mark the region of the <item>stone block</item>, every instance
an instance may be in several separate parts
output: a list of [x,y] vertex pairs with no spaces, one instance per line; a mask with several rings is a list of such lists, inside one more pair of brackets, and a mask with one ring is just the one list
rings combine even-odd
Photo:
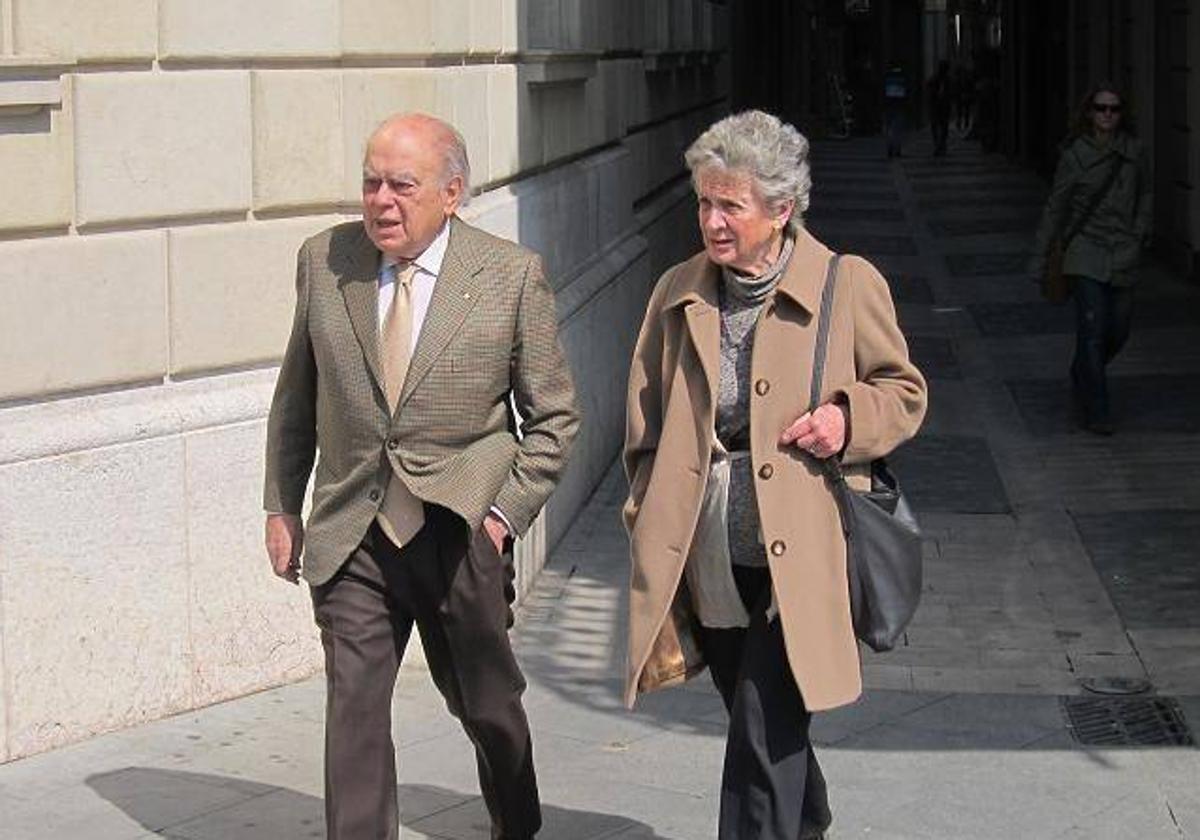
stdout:
[[538,88],[534,95],[536,103],[541,107],[542,138],[543,160],[547,162],[574,155],[588,148],[590,138],[588,104],[585,89],[587,84],[570,83],[546,85]]
[[0,311],[0,400],[158,378],[166,372],[166,326],[165,237],[159,232],[82,237],[64,237],[0,243],[0,285],[6,302]]
[[521,128],[519,118],[518,70],[511,64],[502,64],[491,68],[487,76],[488,84],[488,152],[489,168],[485,179],[480,177],[475,180],[492,182],[509,178],[519,172],[521,167]]
[[252,75],[254,134],[254,206],[256,210],[329,205],[337,203],[341,196],[341,173],[344,159],[341,123],[341,77],[334,71],[295,70],[291,71],[255,71]]
[[468,52],[472,34],[472,15],[478,0],[430,0],[432,7],[432,30],[434,47],[433,51],[439,53],[464,54]]
[[469,53],[477,55],[495,55],[514,51],[516,47],[516,36],[515,25],[516,17],[516,0],[471,0],[469,23]]
[[155,58],[157,47],[157,0],[110,0],[100,3],[89,0],[13,0],[13,35],[16,55],[50,56],[87,61],[149,60]]
[[491,105],[489,91],[489,78],[493,71],[491,67],[484,65],[443,70],[436,76],[437,103],[435,113],[456,127],[467,144],[473,182],[480,184],[485,183],[491,170],[490,157]]
[[527,0],[522,4],[524,11],[522,48],[532,50],[548,50],[558,48],[562,40],[560,0]]
[[189,703],[188,632],[188,569],[182,440],[166,438],[0,467],[0,555],[5,558],[3,602],[5,660],[10,693],[8,715],[10,757],[20,757],[92,734],[156,718],[183,708]]
[[338,0],[259,0],[249,3],[239,0],[160,0],[160,58],[164,60],[181,59],[235,59],[247,57],[335,57],[339,52]]
[[544,109],[540,89],[528,84],[533,71],[529,65],[519,65],[516,70],[517,74],[516,92],[517,102],[516,112],[519,156],[519,168],[523,170],[537,167],[545,162],[543,137],[542,133]]
[[495,235],[515,241],[521,241],[521,219],[520,204],[513,187],[508,186],[503,188],[490,191],[476,198],[461,214],[465,220]]
[[82,225],[144,219],[243,211],[249,208],[251,195],[251,99],[248,73],[236,71],[199,71],[182,74],[130,74],[104,73],[78,76],[74,83],[77,207],[77,222]]
[[0,183],[4,184],[5,201],[0,202],[0,230],[65,228],[71,222],[73,191],[71,124],[69,101],[67,97],[67,107],[43,109],[33,114],[0,115]]
[[295,299],[294,286],[296,251],[305,238],[339,221],[340,217],[318,216],[287,220],[176,228],[169,232],[170,321],[170,370],[175,375],[265,362],[280,358],[287,340]]
[[204,705],[311,675],[321,668],[322,654],[306,589],[290,586],[271,573],[262,545],[263,515],[261,511],[262,455],[265,436],[265,421],[199,432],[186,437],[187,523],[194,704]]
[[343,75],[343,200],[357,204],[361,199],[362,160],[367,138],[380,122],[396,112],[420,111],[446,116],[438,112],[438,75],[444,71],[416,68],[400,68],[383,70],[347,70]]
[[434,41],[434,6],[431,0],[341,0],[341,50],[346,56],[424,56],[435,52],[438,48]]

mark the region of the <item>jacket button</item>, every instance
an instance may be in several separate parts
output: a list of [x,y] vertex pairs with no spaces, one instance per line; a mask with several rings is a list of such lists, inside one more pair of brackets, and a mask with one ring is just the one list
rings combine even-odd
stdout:
[[760,379],[756,381],[754,388],[757,395],[764,396],[770,391],[770,383],[765,379]]
[[368,495],[369,500],[373,502],[377,502],[381,498],[381,494],[379,489],[373,488]]
[[769,479],[773,476],[773,466],[768,463],[761,466],[758,472],[759,476],[764,480]]
[[399,448],[399,440],[396,438],[392,438],[388,440],[387,445],[388,449],[394,451]]
[[777,540],[771,543],[770,549],[771,555],[778,557],[783,555],[786,551],[786,545],[783,541]]

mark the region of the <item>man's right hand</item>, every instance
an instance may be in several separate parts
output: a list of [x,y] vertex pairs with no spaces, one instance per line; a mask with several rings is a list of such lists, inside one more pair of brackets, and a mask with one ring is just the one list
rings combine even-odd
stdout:
[[301,518],[297,515],[281,513],[267,514],[265,532],[265,544],[274,574],[294,584],[298,583],[300,568],[300,558],[303,545],[303,526]]

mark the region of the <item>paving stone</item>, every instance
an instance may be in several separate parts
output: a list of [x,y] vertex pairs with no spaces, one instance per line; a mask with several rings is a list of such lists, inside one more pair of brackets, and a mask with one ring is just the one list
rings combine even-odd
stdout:
[[1076,515],[1075,519],[1085,546],[1126,626],[1133,628],[1194,628],[1200,625],[1200,565],[1196,561],[1196,546],[1200,544],[1200,510],[1159,510]]
[[[969,304],[967,308],[984,335],[998,337],[1025,336],[1052,333],[1075,333],[1075,309],[1070,305],[1056,306],[1040,301],[1024,302],[982,302]],[[1200,321],[1200,299],[1173,296],[1137,300],[1134,318],[1135,335],[1145,330],[1197,325]],[[1182,346],[1186,341],[1186,337],[1181,334],[1177,340]]]
[[930,436],[918,437],[898,450],[891,460],[918,515],[928,511],[979,513],[1008,513],[1011,508],[986,439],[967,436]]
[[858,209],[824,205],[818,205],[810,210],[806,215],[806,220],[813,224],[819,224],[832,221],[875,222],[903,222],[906,218],[903,210],[897,207],[867,207]]
[[952,275],[962,277],[971,277],[983,275],[1023,275],[1029,256],[1024,253],[995,253],[993,254],[952,254],[944,256],[949,271]]
[[957,237],[999,233],[1032,233],[1038,220],[1025,215],[988,218],[935,218],[927,219],[926,224],[932,234],[938,237]]
[[900,199],[899,194],[893,190],[858,187],[849,188],[829,187],[823,187],[818,184],[814,186],[812,194],[812,201],[814,205],[823,204],[833,205],[842,204],[852,205],[859,204],[881,204],[887,206],[897,204]]
[[[969,212],[979,209],[982,203],[979,197],[968,197],[951,193],[944,195],[919,195],[918,208],[924,212],[944,213],[953,209],[959,209]],[[1021,208],[1029,211],[1030,217],[1036,219],[1044,203],[1044,197],[1023,192],[1019,193],[992,194],[987,196],[985,206],[990,210],[998,208]]]
[[865,234],[852,234],[838,233],[827,238],[826,243],[831,249],[844,253],[860,254],[870,258],[875,255],[897,255],[908,256],[917,254],[916,244],[910,236],[884,236]]
[[940,379],[961,379],[961,372],[952,340],[932,337],[913,337],[908,342],[911,359],[927,378]]
[[[1118,429],[1124,433],[1200,433],[1200,381],[1193,376],[1110,376],[1108,380],[1110,402]],[[1057,379],[1017,380],[1007,383],[1030,434],[1037,437],[1068,433],[1077,430],[1067,380],[1065,376]],[[1164,394],[1171,394],[1171,399],[1163,399]]]

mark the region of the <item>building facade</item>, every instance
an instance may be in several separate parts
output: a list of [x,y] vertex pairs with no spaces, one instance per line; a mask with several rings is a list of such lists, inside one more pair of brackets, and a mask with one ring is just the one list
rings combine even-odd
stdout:
[[517,555],[524,586],[613,460],[622,439],[625,369],[649,290],[661,270],[696,248],[690,189],[683,172],[681,152],[702,127],[728,108],[727,8],[707,0],[134,0],[0,0],[0,477],[0,761],[13,759],[106,730],[196,707],[312,674],[321,666],[308,595],[271,577],[262,547],[261,479],[265,416],[291,317],[295,248],[316,230],[357,215],[362,144],[374,124],[395,111],[425,110],[454,122],[468,141],[476,192],[465,218],[541,251],[557,293],[561,332],[578,384],[586,423],[567,477]]

